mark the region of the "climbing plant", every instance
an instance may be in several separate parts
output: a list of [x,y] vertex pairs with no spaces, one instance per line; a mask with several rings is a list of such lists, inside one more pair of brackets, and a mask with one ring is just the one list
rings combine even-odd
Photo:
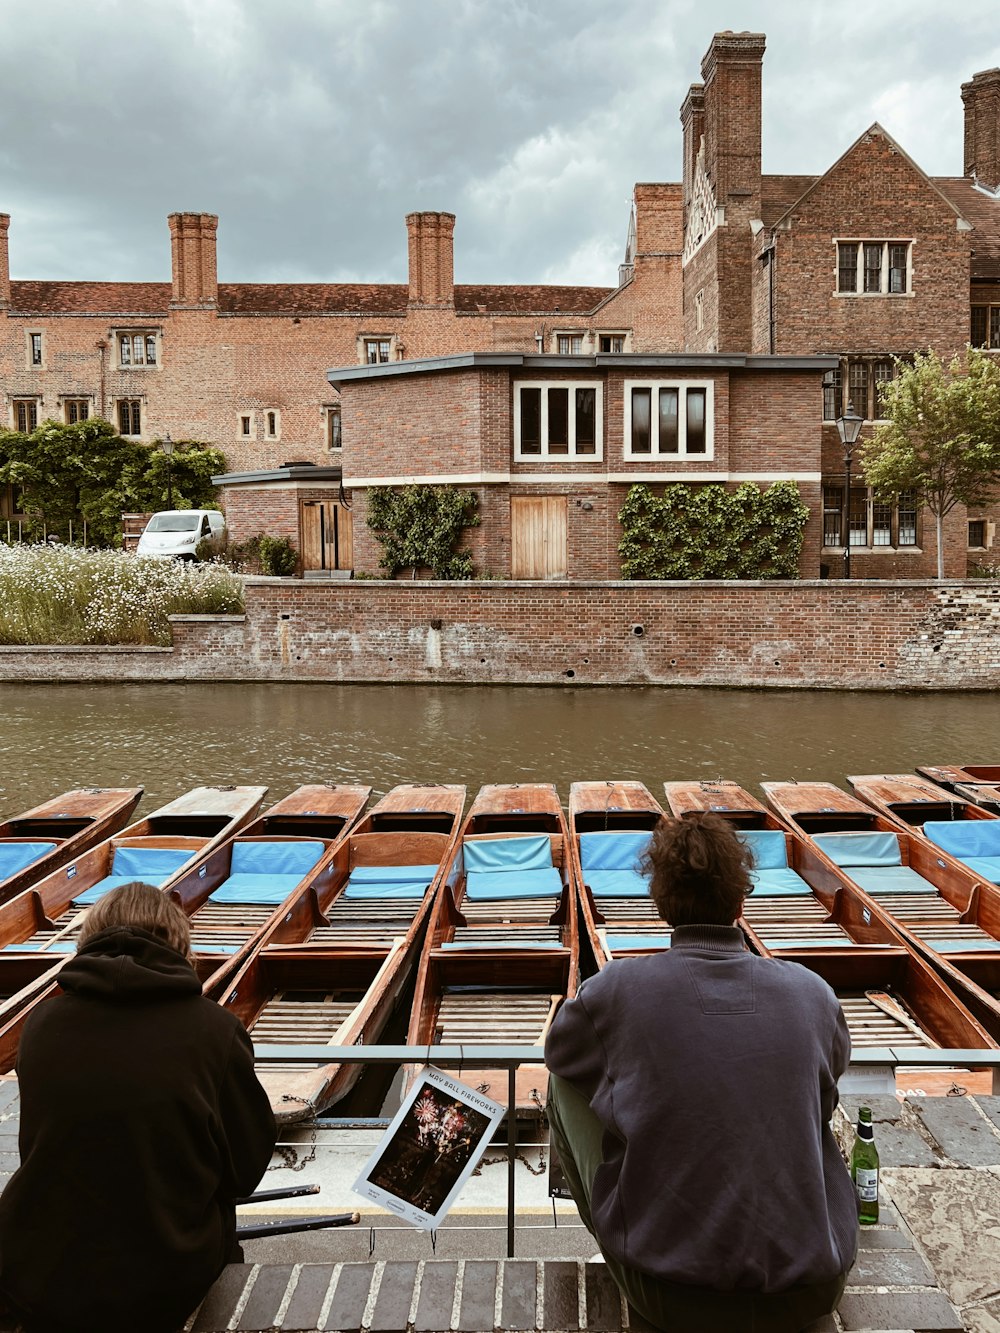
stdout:
[[731,492],[716,483],[694,488],[672,483],[657,497],[645,484],[632,486],[618,515],[624,531],[619,546],[623,577],[630,579],[752,579],[796,577],[808,511],[794,482],[777,482],[765,490],[746,482]]
[[398,489],[380,487],[369,490],[367,522],[384,549],[379,565],[391,577],[403,569],[411,568],[414,578],[418,568],[429,567],[436,578],[453,580],[472,578],[473,564],[471,554],[457,550],[463,529],[479,525],[478,498],[475,493],[449,485],[430,486],[424,485]]

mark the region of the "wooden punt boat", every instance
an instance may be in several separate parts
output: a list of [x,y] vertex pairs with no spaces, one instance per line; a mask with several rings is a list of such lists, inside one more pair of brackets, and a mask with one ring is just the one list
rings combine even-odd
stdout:
[[[746,899],[741,925],[757,953],[797,961],[824,977],[839,996],[855,1048],[890,1046],[901,1050],[911,1047],[981,1048],[995,1045],[988,1031],[960,1002],[893,920],[814,841],[766,810],[734,784],[726,784],[727,809],[720,809],[714,792],[699,793],[695,784],[666,784],[671,810],[711,809],[737,824],[741,838],[753,849],[756,866],[754,892]],[[834,799],[824,792],[819,797],[823,808]],[[914,838],[897,827],[891,836]],[[752,827],[743,822],[751,812],[757,821]]]
[[810,842],[832,871],[838,871],[863,893],[868,910],[883,917],[905,941],[933,963],[977,1020],[996,1039],[1000,1039],[1000,888],[949,853],[935,840],[1000,834],[1000,821],[974,818],[924,822],[919,833],[914,827],[890,818],[828,783],[763,783],[772,808]]
[[167,890],[188,869],[197,866],[253,817],[267,792],[265,787],[197,787],[85,852],[0,907],[0,995],[9,997],[0,1004],[0,1072],[12,1068],[23,1021],[33,1006],[56,993],[57,971],[76,948],[72,939],[83,912],[107,890],[137,879]]
[[954,790],[958,785],[979,786],[994,786],[1000,783],[1000,764],[959,766],[955,765],[917,765],[917,772],[939,785]]
[[733,781],[721,779],[666,781],[664,787],[668,808],[673,818],[682,818],[692,813],[715,813],[741,828],[762,828],[773,827],[773,816],[759,800]]
[[[412,972],[435,897],[452,861],[466,795],[463,785],[402,785],[391,790],[344,836],[322,863],[322,872],[298,887],[269,921],[257,947],[218,999],[240,1019],[258,1045],[351,1045],[377,1042]],[[360,1077],[361,1066],[328,1063],[314,1066],[268,1064],[257,1068],[279,1123],[287,1124],[311,1118],[342,1098]]]
[[848,776],[847,781],[860,799],[891,820],[905,827],[919,830],[926,821],[947,821],[990,818],[989,812],[971,803],[960,795],[944,788],[922,776],[903,773]]
[[0,904],[7,901],[76,856],[122,828],[140,801],[144,789],[140,786],[123,789],[85,788],[72,790],[0,823]]
[[580,932],[596,968],[603,968],[612,958],[654,952],[669,947],[670,930],[658,913],[639,865],[656,827],[664,817],[664,809],[644,785],[636,781],[576,782],[571,785],[568,813],[571,849],[580,891]]
[[956,795],[994,816],[1000,816],[1000,784],[984,785],[957,784],[954,790]]
[[[515,1115],[536,1119],[543,1113],[548,1077],[541,1060],[545,1037],[560,1002],[577,991],[579,964],[576,889],[566,823],[556,790],[548,784],[484,785],[470,808],[445,884],[433,914],[420,961],[408,1037],[409,1045],[462,1044],[534,1045],[539,1048],[539,1066],[521,1066],[515,1078]],[[469,1070],[465,1078],[504,1105],[508,1096],[508,1074],[502,1070]]]

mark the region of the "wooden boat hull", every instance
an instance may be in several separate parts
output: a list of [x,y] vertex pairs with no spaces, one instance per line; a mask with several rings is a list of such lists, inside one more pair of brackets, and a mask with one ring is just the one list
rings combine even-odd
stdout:
[[982,786],[994,786],[1000,783],[1000,764],[973,765],[964,766],[950,765],[917,765],[917,772],[934,782],[953,791],[959,785]]

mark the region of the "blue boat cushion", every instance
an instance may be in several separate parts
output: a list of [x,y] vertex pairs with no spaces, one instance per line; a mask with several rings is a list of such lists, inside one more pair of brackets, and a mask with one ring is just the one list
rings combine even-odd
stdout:
[[463,846],[464,861],[466,872],[490,872],[531,871],[552,867],[551,843],[548,834],[490,839],[479,841],[465,839]]
[[296,873],[283,875],[271,874],[240,874],[232,875],[210,894],[210,901],[217,904],[280,905],[302,880],[303,876]]
[[840,868],[865,866],[876,867],[900,866],[901,857],[897,835],[890,832],[849,832],[839,833],[815,834],[813,841]]
[[937,890],[932,884],[909,867],[903,866],[891,866],[887,867],[847,867],[850,878],[868,893],[874,895],[885,894],[932,895],[937,896]]
[[322,841],[303,840],[295,842],[237,841],[233,844],[230,869],[232,875],[288,875],[297,874],[300,879],[315,866],[327,849]]
[[853,949],[859,947],[851,940],[845,936],[838,938],[786,938],[774,940],[767,938],[764,942],[770,951],[781,949],[802,949],[806,950],[836,948],[847,946]]
[[191,849],[140,848],[128,847],[115,850],[111,869],[112,873],[88,889],[73,895],[72,902],[89,906],[95,902],[107,892],[128,883],[143,882],[158,888],[192,857]]
[[1000,940],[994,939],[966,939],[944,940],[939,939],[927,941],[937,952],[944,953],[975,951],[989,951],[1000,950]]
[[349,880],[344,892],[344,897],[351,900],[412,899],[421,899],[440,868],[435,864],[421,865],[383,866],[356,866],[351,872]]
[[789,868],[769,868],[750,871],[750,878],[754,885],[754,898],[811,895],[812,891],[807,883],[794,871]]
[[495,871],[478,871],[466,874],[466,896],[473,900],[483,901],[488,900],[544,897],[561,895],[563,886],[559,871],[551,865],[547,868]]
[[927,822],[923,826],[925,836],[944,851],[963,860],[969,857],[1000,857],[1000,819],[973,819],[968,820]]
[[37,841],[39,842],[0,843],[0,881],[5,880],[19,872],[43,856],[55,850],[56,844],[52,842]]
[[641,897],[649,895],[649,881],[637,872],[629,869],[608,869],[587,871],[584,878],[595,897]]
[[614,935],[608,934],[606,938],[607,947],[613,955],[626,952],[652,949],[659,950],[668,949],[670,945],[670,935]]
[[[36,952],[43,951],[45,941],[23,941],[25,942],[8,944],[3,947],[2,952]],[[76,952],[76,940],[68,939],[54,941],[45,952],[58,953]]]
[[652,833],[647,831],[606,832],[596,831],[581,834],[579,840],[581,866],[583,870],[636,870],[652,839]]
[[226,955],[231,955],[236,953],[240,946],[232,944],[225,945],[200,942],[192,942],[192,951],[195,953],[202,953]]
[[752,851],[755,868],[759,870],[783,869],[787,867],[787,858],[785,834],[780,830],[761,829],[737,829],[737,834],[741,842]]
[[964,857],[959,860],[977,877],[995,884],[1000,884],[1000,857]]

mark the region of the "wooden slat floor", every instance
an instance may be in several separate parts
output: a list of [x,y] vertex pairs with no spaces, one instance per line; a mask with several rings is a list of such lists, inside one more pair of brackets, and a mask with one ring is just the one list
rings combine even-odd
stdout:
[[507,992],[498,989],[472,993],[445,992],[440,999],[436,1020],[435,1041],[444,1044],[478,1043],[491,1044],[533,1044],[541,1033],[551,1008],[551,994],[542,993]]
[[882,1010],[866,994],[848,993],[837,993],[846,1018],[853,1048],[915,1046],[933,1048],[936,1044],[922,1029],[897,996],[887,992],[913,1023],[913,1028]]

